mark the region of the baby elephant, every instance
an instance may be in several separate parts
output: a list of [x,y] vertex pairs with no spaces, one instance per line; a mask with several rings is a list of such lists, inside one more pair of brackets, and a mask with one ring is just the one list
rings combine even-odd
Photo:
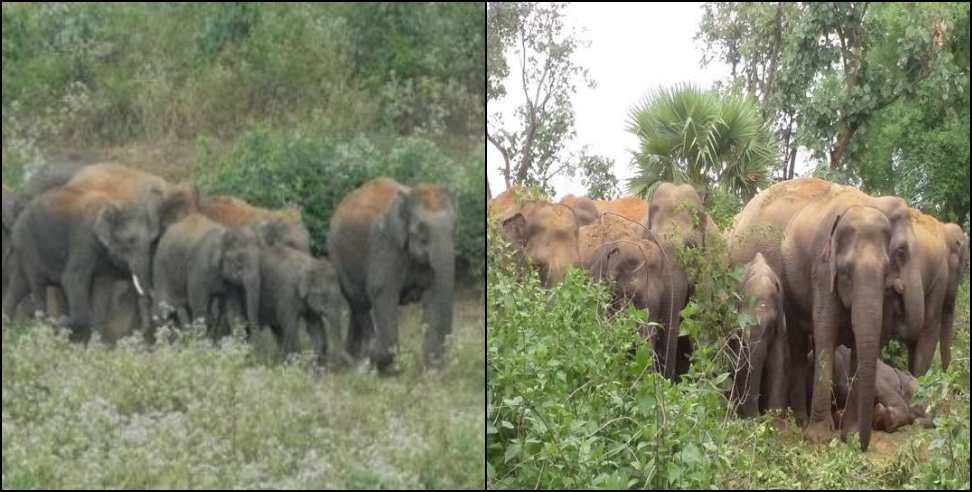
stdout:
[[192,214],[168,229],[160,241],[154,262],[155,292],[160,317],[169,318],[173,309],[183,325],[197,319],[205,319],[212,335],[218,337],[217,325],[228,304],[245,306],[248,323],[257,327],[261,293],[260,258],[261,245],[257,232],[249,228],[227,228],[199,214]]
[[[924,409],[919,405],[912,405],[911,401],[918,388],[917,380],[910,374],[878,360],[876,375],[876,398],[874,419],[872,427],[876,430],[893,432],[900,427],[918,423],[926,427],[932,427],[932,419],[926,415]],[[850,386],[851,368],[851,350],[845,346],[840,346],[835,350],[834,371],[834,381],[836,389],[838,408],[842,409],[847,399]]]
[[736,370],[733,394],[740,403],[739,414],[744,417],[754,417],[761,408],[784,409],[786,404],[786,367],[788,363],[788,346],[786,338],[786,326],[783,308],[783,292],[777,275],[767,263],[761,253],[757,254],[746,266],[745,275],[740,287],[744,302],[740,311],[750,316],[756,323],[741,338],[742,345]]
[[[284,354],[289,355],[298,352],[298,338],[300,323],[304,322],[321,364],[329,361],[341,365],[350,364],[350,358],[346,353],[341,342],[341,318],[347,304],[340,287],[336,270],[328,260],[314,258],[306,253],[283,245],[270,239],[269,244],[262,252],[261,265],[263,292],[261,297],[260,322],[271,328]],[[323,326],[326,321],[335,340],[334,353],[329,357],[328,334]]]

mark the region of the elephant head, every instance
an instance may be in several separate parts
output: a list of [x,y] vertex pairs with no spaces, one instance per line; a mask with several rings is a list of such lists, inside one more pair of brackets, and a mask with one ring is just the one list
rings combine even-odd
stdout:
[[[821,260],[826,270],[821,269],[814,277],[826,283],[817,287],[822,296],[830,295],[829,299],[821,299],[822,305],[813,307],[825,324],[834,323],[838,326],[825,325],[819,336],[829,337],[837,333],[841,317],[838,312],[849,313],[857,363],[853,392],[856,397],[857,422],[862,448],[866,450],[869,443],[874,406],[876,369],[879,353],[885,288],[891,275],[888,251],[892,229],[888,218],[878,210],[870,207],[855,205],[845,209],[835,217],[829,230]],[[814,400],[815,412],[823,410],[815,408],[825,402]],[[831,393],[829,388],[820,395]],[[829,401],[825,404],[829,413]]]
[[439,185],[421,184],[411,188],[404,188],[400,193],[398,204],[392,207],[392,212],[403,225],[405,234],[399,241],[399,246],[405,251],[410,262],[409,274],[401,294],[403,303],[415,302],[424,296],[424,315],[428,328],[426,335],[425,355],[428,363],[437,364],[440,356],[445,336],[452,332],[452,328],[455,299],[455,270],[458,205],[455,196]]
[[663,247],[652,235],[647,239],[608,241],[598,247],[585,266],[595,280],[610,283],[614,296],[613,309],[619,309],[628,302],[640,309],[647,309],[651,320],[664,326],[664,330],[654,340],[660,364],[666,377],[674,378],[676,367],[675,361],[679,326],[679,314],[687,297],[687,281],[672,265]]
[[247,319],[251,326],[259,326],[259,318],[261,283],[261,244],[255,232],[249,228],[233,228],[226,231],[223,235],[219,245],[220,250],[214,257],[223,278],[230,283],[240,287],[245,294],[246,310]]
[[[762,386],[764,371],[771,347],[777,348],[785,346],[780,342],[786,339],[786,330],[782,287],[776,274],[769,266],[760,252],[746,266],[745,275],[741,284],[740,293],[746,298],[739,310],[756,322],[741,337],[740,357],[737,368],[734,392],[742,403],[739,412],[742,417],[754,417],[758,412],[760,394],[766,391]],[[771,367],[775,371],[780,371],[783,367]],[[781,377],[781,374],[772,374],[773,377]]]
[[943,368],[948,369],[951,359],[951,347],[954,336],[954,315],[956,298],[958,289],[968,267],[969,257],[969,245],[968,238],[960,226],[952,223],[944,225],[944,232],[947,252],[948,274],[948,284],[945,297],[942,321],[941,342],[940,354]]
[[579,263],[578,240],[578,228],[588,223],[580,221],[574,211],[567,206],[536,201],[527,201],[514,215],[503,222],[503,235],[517,248],[517,253],[537,266],[542,283],[548,287],[554,286],[562,280],[569,267]]
[[152,285],[151,267],[154,245],[159,235],[158,221],[143,209],[123,208],[116,203],[108,203],[102,206],[95,219],[93,229],[95,236],[113,265],[121,271],[131,273],[133,283],[139,296],[144,298],[150,294],[145,289]]
[[647,228],[658,237],[673,244],[676,248],[683,246],[704,246],[706,237],[713,229],[713,225],[704,211],[702,199],[691,185],[675,185],[667,182],[659,185],[652,196],[650,202],[648,212],[645,218]]
[[[934,335],[922,333],[925,323],[925,304],[926,290],[928,286],[924,285],[921,253],[912,218],[912,213],[905,201],[897,197],[888,196],[876,198],[866,204],[878,209],[888,218],[890,225],[890,238],[888,246],[890,280],[887,301],[893,303],[885,312],[892,315],[893,319],[885,321],[891,325],[893,333],[908,345],[909,351],[910,367],[913,373],[923,374],[930,365],[934,352]],[[927,339],[922,341],[923,336]]]

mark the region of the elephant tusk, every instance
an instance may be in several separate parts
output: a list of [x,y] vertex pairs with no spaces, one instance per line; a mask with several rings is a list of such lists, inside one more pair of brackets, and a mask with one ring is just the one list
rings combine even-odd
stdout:
[[141,297],[145,297],[145,292],[141,286],[137,275],[132,275],[133,282],[139,296]]

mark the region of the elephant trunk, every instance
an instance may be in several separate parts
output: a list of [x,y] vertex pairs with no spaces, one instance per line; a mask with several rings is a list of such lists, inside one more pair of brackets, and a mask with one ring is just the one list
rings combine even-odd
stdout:
[[261,278],[258,272],[246,275],[243,286],[245,291],[246,311],[247,320],[253,330],[258,328],[260,323],[259,314],[261,299]]
[[911,336],[905,337],[909,339],[915,339],[922,331],[925,319],[925,294],[922,276],[917,264],[917,259],[913,259],[903,273],[904,281],[904,291],[902,294],[904,302],[905,318],[908,332]]
[[443,354],[443,346],[445,337],[451,333],[453,328],[453,317],[455,301],[455,252],[454,241],[450,236],[446,238],[438,238],[432,251],[431,264],[434,274],[431,291],[426,293],[425,310],[425,318],[428,325],[424,350],[427,363],[438,364]]
[[664,366],[664,374],[667,379],[674,380],[677,372],[677,350],[680,327],[680,313],[686,304],[688,285],[687,278],[684,272],[677,268],[674,264],[670,264],[670,289],[668,302],[669,320],[664,342],[665,351]]
[[[851,311],[852,327],[856,345],[857,365],[853,392],[856,396],[858,429],[862,451],[868,449],[872,425],[875,396],[876,372],[883,312],[883,285],[881,271],[867,275],[858,276],[863,280],[868,277],[871,281],[858,283]],[[852,400],[849,405],[856,404]]]
[[767,345],[765,339],[753,341],[751,337],[749,343],[750,349],[748,350],[750,358],[748,366],[749,370],[747,376],[749,384],[742,389],[746,391],[743,406],[743,417],[755,417],[759,411],[759,400],[762,389],[763,372],[767,355]]

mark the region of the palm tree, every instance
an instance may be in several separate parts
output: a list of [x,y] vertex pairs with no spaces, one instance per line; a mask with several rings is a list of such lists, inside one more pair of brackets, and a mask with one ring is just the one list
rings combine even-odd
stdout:
[[640,139],[639,149],[633,153],[632,164],[637,167],[636,175],[628,181],[629,192],[647,198],[657,183],[664,181],[693,184],[706,198],[715,184],[747,200],[769,183],[768,169],[778,161],[778,147],[773,133],[761,119],[754,102],[737,96],[721,97],[714,91],[705,91],[691,84],[686,84],[673,88],[660,88],[630,109],[628,130]]

